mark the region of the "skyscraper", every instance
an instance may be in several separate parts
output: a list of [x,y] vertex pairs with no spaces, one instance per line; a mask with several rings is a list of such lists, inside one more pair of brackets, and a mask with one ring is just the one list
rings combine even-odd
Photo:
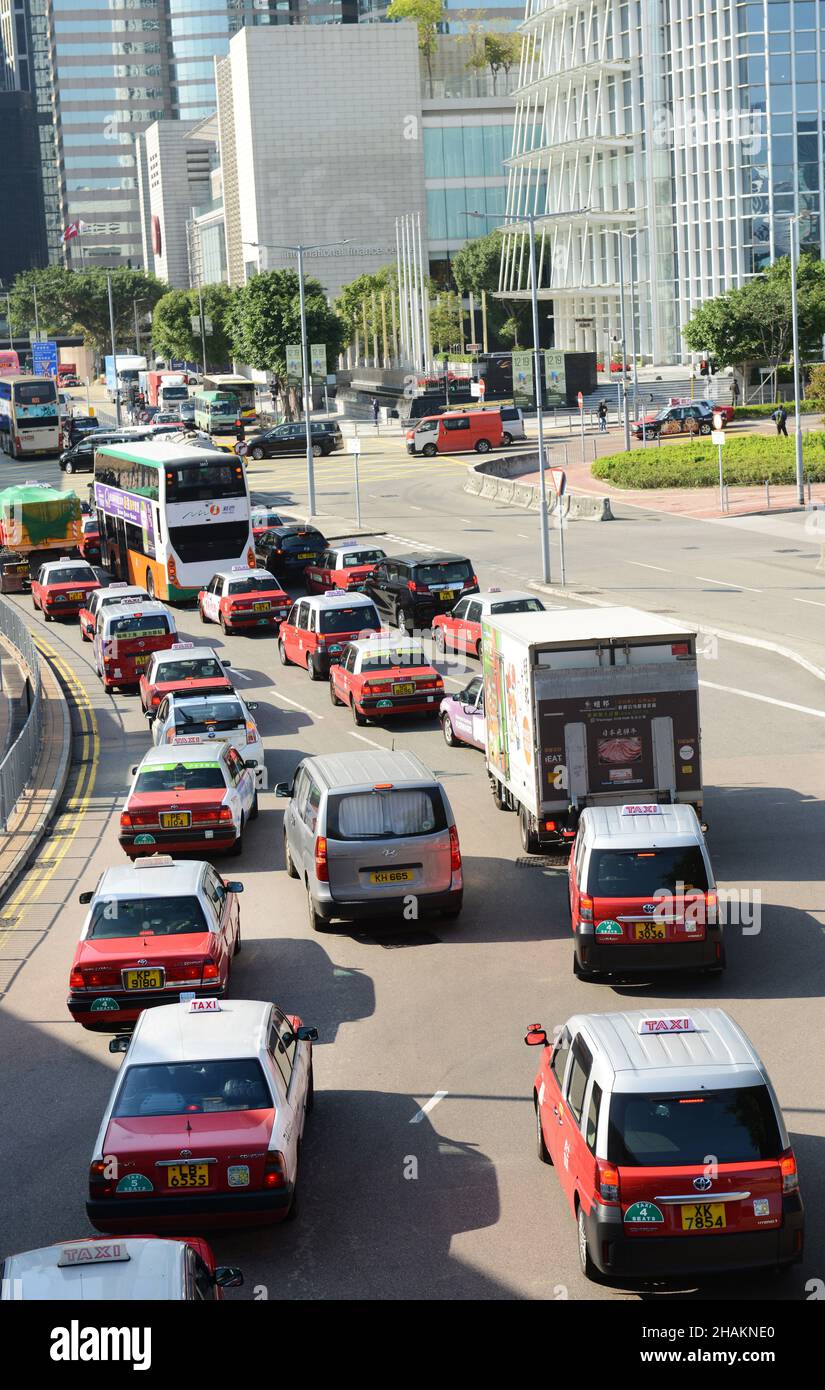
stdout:
[[[0,185],[3,189],[3,239],[0,251],[0,279],[8,281],[20,271],[45,264],[47,259],[45,196],[54,199],[57,192],[56,159],[48,83],[44,86],[38,65],[32,15],[27,0],[0,0]],[[49,208],[52,217],[57,211],[53,201]]]

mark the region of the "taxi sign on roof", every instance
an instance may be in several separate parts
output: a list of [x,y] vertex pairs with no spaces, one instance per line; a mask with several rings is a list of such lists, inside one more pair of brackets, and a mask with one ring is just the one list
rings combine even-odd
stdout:
[[246,572],[249,567],[245,565],[233,565],[231,568],[233,572]]
[[622,815],[633,816],[642,816],[658,814],[662,813],[662,807],[657,804],[629,804],[622,807]]
[[131,1257],[127,1248],[122,1242],[104,1242],[62,1247],[57,1263],[58,1267],[72,1267],[81,1265],[129,1261]]
[[184,642],[180,643],[176,643],[171,646],[170,650],[190,649],[194,648],[195,644],[190,642]]
[[116,588],[120,588],[129,587],[125,581],[113,581],[108,587],[113,589]]
[[674,1016],[670,1015],[650,1018],[644,1018],[639,1021],[637,1032],[641,1035],[655,1035],[696,1032],[696,1028],[691,1017],[687,1016]]
[[196,998],[188,1001],[187,1006],[187,1011],[191,1013],[212,1013],[221,1011],[221,1007],[220,1000],[216,998]]

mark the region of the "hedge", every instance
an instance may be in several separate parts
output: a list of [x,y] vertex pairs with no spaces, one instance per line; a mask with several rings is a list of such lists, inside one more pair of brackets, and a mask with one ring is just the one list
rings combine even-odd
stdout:
[[[710,441],[692,439],[686,442],[659,446],[655,444],[599,459],[592,466],[593,476],[619,487],[646,489],[674,487],[692,488],[718,485],[718,448]],[[723,447],[723,463],[725,480],[728,485],[758,485],[767,480],[774,484],[792,484],[795,480],[794,438],[751,436],[729,438]],[[806,477],[813,482],[825,482],[825,431],[807,433],[803,441],[803,461]]]
[[[735,413],[736,420],[758,419],[769,418],[781,403],[791,417],[795,410],[795,401],[786,401],[763,404],[753,404],[736,408]],[[823,403],[804,399],[801,404],[801,414],[817,413],[823,409]]]

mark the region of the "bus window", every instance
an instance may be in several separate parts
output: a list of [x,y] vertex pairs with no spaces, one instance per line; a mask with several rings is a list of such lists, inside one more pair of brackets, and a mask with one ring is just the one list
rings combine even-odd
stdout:
[[166,471],[166,500],[170,503],[188,502],[246,496],[246,488],[242,465],[229,459],[209,459],[203,458],[185,464],[175,463],[174,468],[168,467]]

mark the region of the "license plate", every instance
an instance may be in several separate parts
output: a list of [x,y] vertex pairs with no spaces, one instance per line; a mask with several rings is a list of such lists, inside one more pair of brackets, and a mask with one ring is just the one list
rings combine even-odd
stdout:
[[453,597],[453,590],[441,590],[438,595],[439,599],[444,600],[451,600]]
[[724,1203],[701,1203],[681,1206],[681,1213],[682,1228],[684,1231],[697,1232],[726,1229],[726,1212]]
[[20,564],[9,567],[5,567],[11,572],[20,575],[24,575],[28,573],[28,565],[24,564]]
[[158,967],[151,969],[130,969],[123,972],[124,985],[127,990],[141,990],[162,988],[164,983],[164,971]]
[[160,818],[160,823],[163,828],[172,829],[184,828],[189,826],[191,822],[191,813],[187,811],[175,812],[161,813]]
[[652,922],[647,921],[634,924],[634,940],[639,941],[666,940],[666,925],[662,922]]
[[415,683],[400,683],[392,685],[392,691],[394,695],[402,696],[405,695],[411,695],[415,693]]
[[265,602],[256,602],[253,606],[254,612],[268,612],[270,605]]
[[208,1186],[208,1164],[181,1164],[167,1167],[167,1181],[168,1187],[173,1189],[192,1188],[204,1188]]
[[312,559],[313,557],[312,552],[303,552],[299,553],[297,558],[302,559]]
[[66,597],[71,601],[84,601],[85,595],[83,591],[70,591]]
[[143,654],[141,655],[136,655],[133,659],[135,667],[139,668],[144,667],[148,664],[150,658],[150,654]]
[[385,884],[407,882],[411,882],[414,876],[412,870],[407,870],[399,869],[397,870],[375,871],[370,873],[370,882],[376,884]]

